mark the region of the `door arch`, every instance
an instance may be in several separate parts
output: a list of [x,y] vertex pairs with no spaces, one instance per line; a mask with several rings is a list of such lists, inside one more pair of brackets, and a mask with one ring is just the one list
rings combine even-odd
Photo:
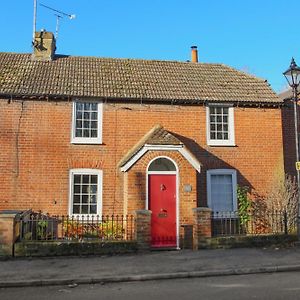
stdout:
[[166,156],[159,156],[150,161],[147,168],[147,176],[146,209],[152,210],[151,223],[151,246],[157,248],[167,247],[174,248],[178,248],[179,242],[179,228],[178,181],[178,168],[176,163],[170,158]]

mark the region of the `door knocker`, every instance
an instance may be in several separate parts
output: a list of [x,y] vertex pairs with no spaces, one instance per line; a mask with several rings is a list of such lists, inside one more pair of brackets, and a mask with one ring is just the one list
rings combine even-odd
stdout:
[[163,184],[160,185],[160,190],[162,191],[166,190],[166,186]]

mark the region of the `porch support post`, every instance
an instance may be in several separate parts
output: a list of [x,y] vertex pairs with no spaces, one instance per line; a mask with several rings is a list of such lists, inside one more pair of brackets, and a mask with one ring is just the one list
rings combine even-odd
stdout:
[[195,250],[207,248],[210,246],[210,240],[212,236],[211,219],[211,214],[212,210],[210,208],[204,207],[198,207],[193,209],[194,220],[193,233],[193,249]]
[[151,246],[151,216],[152,212],[149,210],[139,210],[135,211],[135,219],[136,217],[135,226],[135,231],[138,250],[143,251],[145,251],[150,250]]

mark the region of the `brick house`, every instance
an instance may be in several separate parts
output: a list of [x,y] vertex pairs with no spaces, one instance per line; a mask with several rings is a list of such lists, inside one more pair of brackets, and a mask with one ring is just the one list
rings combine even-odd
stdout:
[[[295,148],[295,130],[294,115],[293,94],[291,89],[283,92],[278,95],[280,99],[284,102],[282,109],[283,144],[284,154],[284,168],[286,173],[294,177],[296,177],[295,159],[296,155]],[[298,102],[298,128],[300,123],[299,117],[300,111]],[[300,94],[298,94],[299,99]],[[299,133],[299,127],[298,130]]]
[[31,209],[56,214],[84,215],[103,214],[132,214],[135,210],[152,210],[153,246],[161,246],[154,238],[166,235],[173,237],[165,246],[178,246],[178,237],[183,226],[193,223],[193,207],[208,207],[215,211],[237,211],[236,184],[240,184],[263,195],[267,192],[277,170],[283,167],[283,150],[281,101],[265,81],[221,64],[197,63],[197,49],[192,48],[192,62],[80,57],[55,55],[55,40],[51,32],[36,33],[36,41],[33,54],[0,53],[0,133],[1,147],[0,162],[1,174],[0,209]]

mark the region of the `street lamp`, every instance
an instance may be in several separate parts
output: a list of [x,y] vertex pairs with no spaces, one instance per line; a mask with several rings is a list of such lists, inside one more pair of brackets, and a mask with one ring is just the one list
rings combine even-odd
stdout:
[[[295,144],[296,158],[296,162],[299,162],[299,153],[298,132],[298,116],[297,103],[298,99],[297,95],[297,91],[300,81],[300,69],[295,62],[294,58],[292,58],[290,66],[283,74],[285,77],[289,85],[292,89],[293,93],[294,117],[295,135]],[[300,177],[298,167],[297,168],[297,176],[298,198],[298,212],[297,229],[298,239],[300,239]]]

